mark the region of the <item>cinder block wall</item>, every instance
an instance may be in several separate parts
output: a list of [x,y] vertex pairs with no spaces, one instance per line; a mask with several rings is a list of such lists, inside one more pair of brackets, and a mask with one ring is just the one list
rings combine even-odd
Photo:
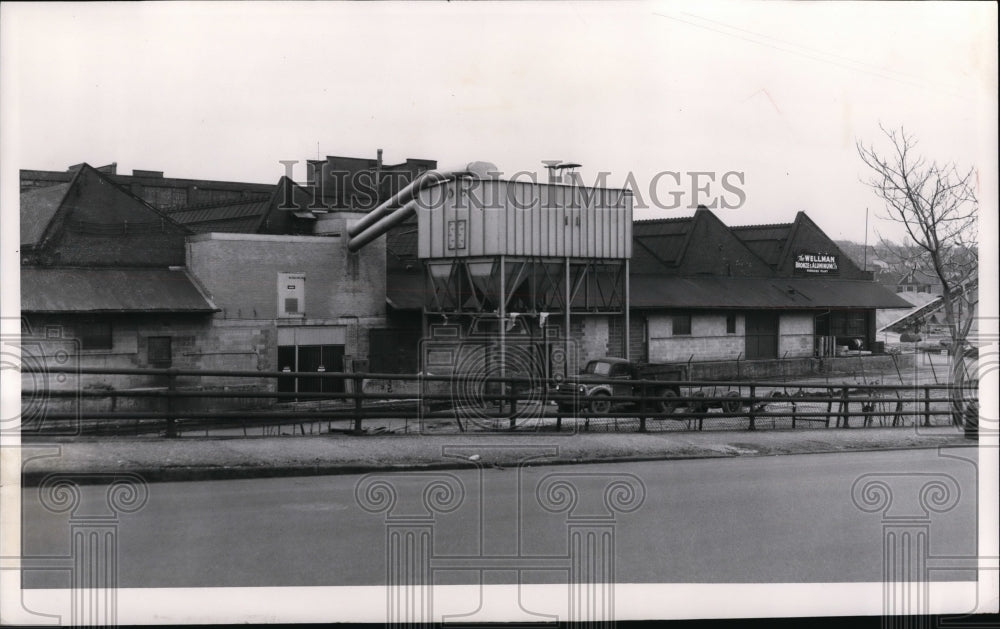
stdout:
[[574,315],[571,318],[571,337],[577,354],[576,369],[570,368],[571,373],[578,373],[586,364],[590,360],[608,356],[609,334],[608,316],[600,316]]
[[807,312],[802,313],[781,313],[779,320],[779,342],[778,353],[779,357],[811,357],[814,353],[814,314]]
[[648,318],[649,352],[649,363],[686,362],[694,355],[693,361],[736,359],[745,349],[745,323],[743,315],[737,315],[735,333],[726,334],[726,313],[693,313],[691,317],[691,335],[674,335],[673,330],[673,316],[666,314],[650,314]]
[[[629,321],[629,355],[631,360],[637,362],[648,362],[647,343],[646,318],[641,314],[631,314]],[[606,355],[614,357],[624,357],[623,349],[624,323],[622,316],[608,316],[609,336]]]

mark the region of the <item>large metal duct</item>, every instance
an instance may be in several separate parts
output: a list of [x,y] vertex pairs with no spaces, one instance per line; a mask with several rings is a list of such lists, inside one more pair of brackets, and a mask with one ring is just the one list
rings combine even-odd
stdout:
[[497,171],[497,167],[490,162],[475,161],[461,168],[428,171],[423,173],[396,194],[364,216],[355,224],[348,227],[347,232],[350,237],[348,249],[354,252],[385,233],[394,226],[406,220],[416,209],[415,195],[422,188],[463,177],[487,178]]

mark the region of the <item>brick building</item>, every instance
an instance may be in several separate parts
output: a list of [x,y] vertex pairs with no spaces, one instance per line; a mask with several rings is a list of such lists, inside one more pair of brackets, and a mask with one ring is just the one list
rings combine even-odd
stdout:
[[[84,164],[64,174],[22,170],[21,221],[22,267],[21,279],[22,311],[26,332],[43,343],[47,359],[70,351],[82,366],[260,370],[292,369],[337,371],[367,358],[367,329],[385,326],[385,252],[377,243],[360,254],[348,254],[342,234],[352,213],[332,210],[285,177],[273,185],[158,179],[158,192],[133,180]],[[161,385],[154,377],[86,377],[86,386],[136,387]],[[216,200],[179,207],[165,202],[159,208],[137,194],[143,192],[162,201],[171,197],[163,190],[186,191],[188,198]],[[282,382],[279,386],[306,389],[317,382]],[[263,379],[252,386],[272,389],[277,383]]]
[[[355,368],[381,372],[415,372],[421,367],[417,349],[429,323],[423,313],[428,288],[423,262],[417,258],[417,220],[402,223],[354,254],[347,251],[347,226],[421,173],[436,167],[435,161],[409,159],[397,165],[384,165],[380,155],[374,159],[335,157],[309,162],[309,184],[303,187],[284,177],[276,185],[175,179],[144,170],[118,176],[115,166],[96,169],[84,164],[64,172],[22,170],[22,309],[32,330],[62,329],[65,339],[83,343],[80,355],[85,364],[128,367],[171,366],[180,368],[333,371]],[[635,360],[653,362],[767,361],[829,357],[844,348],[876,352],[875,309],[908,308],[908,304],[874,282],[803,212],[788,224],[729,227],[705,208],[691,217],[634,222],[632,229],[628,355]],[[626,354],[624,316],[588,313],[585,308],[572,316],[569,334],[581,352],[578,360]],[[280,386],[322,386],[315,383],[284,383]]]

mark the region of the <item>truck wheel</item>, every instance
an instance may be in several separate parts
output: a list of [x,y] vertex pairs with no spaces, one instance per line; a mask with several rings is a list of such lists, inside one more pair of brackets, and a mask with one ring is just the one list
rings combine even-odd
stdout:
[[677,392],[672,389],[665,389],[660,394],[660,399],[657,404],[657,408],[660,412],[669,414],[674,412],[677,406],[676,398],[678,397]]
[[[725,413],[737,413],[740,409],[740,402],[737,400],[724,400],[721,405],[722,409]],[[739,393],[736,391],[729,391],[724,395],[727,397],[738,397]]]
[[[704,402],[695,401],[691,401],[689,404],[689,411],[693,413],[702,413],[706,411],[706,406]],[[705,391],[698,391],[694,393],[693,392],[692,397],[705,397]]]
[[608,398],[608,393],[599,391],[593,394],[589,406],[591,413],[596,414],[601,414],[608,413],[611,408],[611,402]]

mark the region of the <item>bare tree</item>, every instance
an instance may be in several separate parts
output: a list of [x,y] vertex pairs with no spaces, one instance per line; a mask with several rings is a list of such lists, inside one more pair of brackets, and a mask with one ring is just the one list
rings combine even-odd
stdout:
[[954,163],[940,165],[915,154],[916,140],[901,128],[897,131],[881,127],[892,146],[884,154],[872,146],[857,142],[857,150],[862,160],[870,170],[870,177],[865,181],[884,201],[887,214],[881,217],[903,225],[911,242],[900,244],[881,238],[882,245],[907,268],[924,273],[939,280],[942,291],[942,310],[951,341],[953,373],[960,366],[969,331],[974,321],[978,292],[978,201],[974,192],[978,177],[977,170],[960,171]]

